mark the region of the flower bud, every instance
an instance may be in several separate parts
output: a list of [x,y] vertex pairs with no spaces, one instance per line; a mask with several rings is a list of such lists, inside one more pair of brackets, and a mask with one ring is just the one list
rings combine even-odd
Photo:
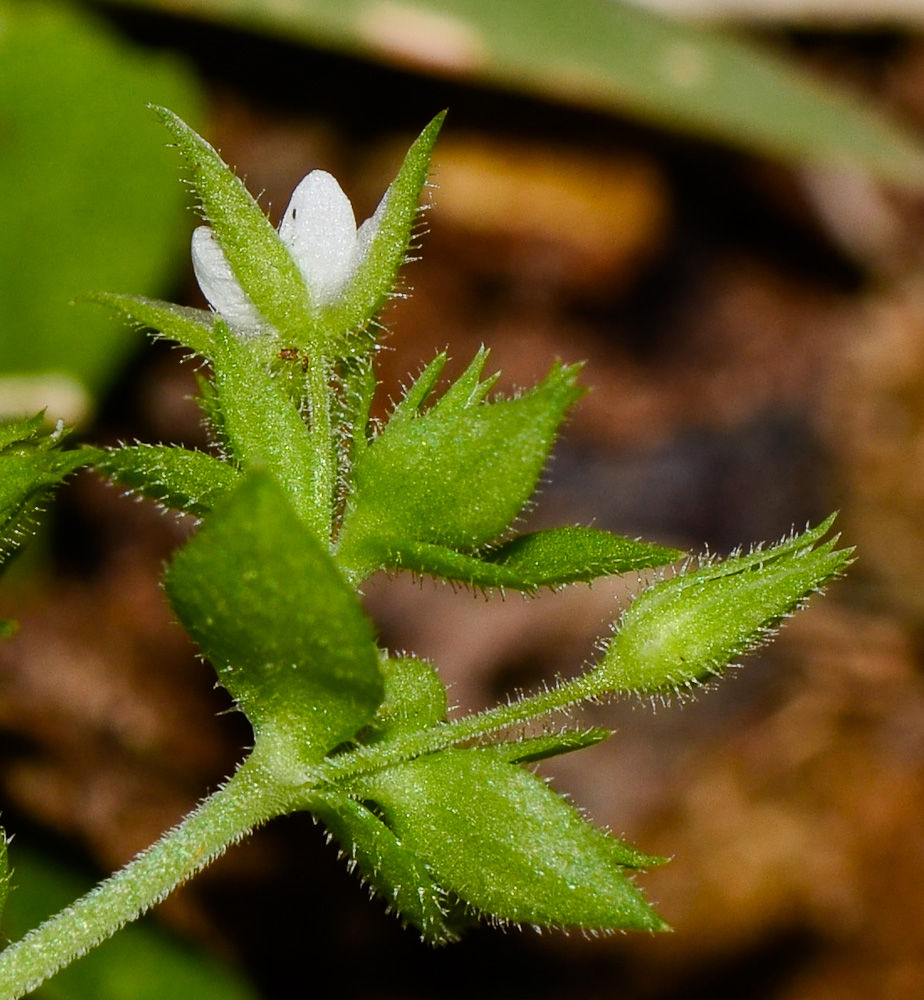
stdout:
[[780,622],[849,563],[852,550],[833,551],[837,538],[815,547],[831,525],[833,516],[817,527],[768,549],[761,549],[720,562],[702,564],[697,568],[653,585],[639,595],[623,615],[599,665],[587,675],[588,685],[596,693],[607,691],[635,691],[641,693],[664,693],[688,687],[716,674],[738,656],[760,644]]

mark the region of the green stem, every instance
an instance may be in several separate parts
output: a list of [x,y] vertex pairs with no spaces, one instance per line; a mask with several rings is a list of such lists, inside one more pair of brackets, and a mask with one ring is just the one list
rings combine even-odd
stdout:
[[400,762],[559,711],[596,694],[591,672],[528,698],[394,740],[329,759],[314,769],[308,781],[297,785],[295,775],[280,771],[279,742],[270,738],[257,739],[255,749],[225,786],[202,802],[185,820],[115,875],[0,953],[0,1000],[16,1000],[157,903],[261,823],[308,804],[311,789],[330,782],[344,783]]
[[306,383],[309,411],[309,430],[314,457],[313,474],[313,504],[318,522],[319,538],[326,541],[331,539],[337,473],[332,424],[330,376],[327,362],[320,355],[309,366]]
[[537,694],[447,723],[327,759],[312,772],[306,785],[301,786],[306,790],[331,782],[341,783],[364,776],[424,754],[433,752],[501,730],[513,727],[570,707],[602,693],[595,683],[593,670]]
[[69,907],[54,916],[0,953],[0,1000],[16,1000],[157,903],[255,827],[290,809],[290,800],[263,762],[258,747],[224,786],[201,803],[186,819],[126,866]]

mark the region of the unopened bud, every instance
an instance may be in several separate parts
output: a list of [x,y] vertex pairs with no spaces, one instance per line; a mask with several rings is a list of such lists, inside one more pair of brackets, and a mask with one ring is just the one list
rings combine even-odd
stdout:
[[768,549],[758,550],[720,562],[708,563],[651,586],[635,599],[622,617],[599,665],[587,677],[594,690],[657,693],[680,690],[716,674],[740,655],[760,644],[776,626],[850,562],[851,550],[833,550],[838,537],[815,547],[831,526],[833,516],[817,527]]

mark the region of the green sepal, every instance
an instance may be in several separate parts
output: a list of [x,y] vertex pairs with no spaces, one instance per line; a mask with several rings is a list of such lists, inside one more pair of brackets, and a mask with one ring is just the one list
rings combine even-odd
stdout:
[[364,549],[368,559],[382,569],[403,569],[422,575],[429,575],[487,589],[498,588],[530,592],[542,587],[556,587],[577,582],[588,582],[600,577],[660,566],[679,560],[684,555],[681,551],[624,538],[601,530],[576,526],[553,529],[521,535],[498,547],[473,556],[442,546],[412,541],[398,541],[376,544],[377,540],[368,540]]
[[[488,393],[499,378],[499,372],[482,379],[483,368],[489,356],[489,351],[482,346],[466,369],[458,379],[447,388],[443,394],[432,406],[432,412],[447,420],[462,416],[466,409],[476,406],[484,401]],[[581,366],[574,366],[575,375]],[[575,398],[581,394],[579,390]]]
[[0,620],[0,639],[10,638],[17,633],[19,626],[15,620]]
[[[521,511],[533,492],[565,413],[583,392],[575,385],[579,367],[555,365],[541,384],[515,398],[486,402],[484,397],[494,380],[479,380],[488,353],[482,349],[460,379],[428,410],[417,412],[424,396],[415,384],[382,432],[363,451],[353,469],[352,486],[340,539],[340,554],[343,564],[359,576],[378,569],[383,551],[394,551],[410,541],[459,549],[473,549],[489,543],[502,534]],[[439,358],[419,378],[432,386]]]
[[423,860],[403,844],[382,820],[363,804],[337,792],[332,791],[312,797],[309,810],[323,822],[350,860],[350,866],[380,895],[403,922],[416,928],[428,944],[438,945],[457,940],[460,921],[449,916],[453,906],[446,893],[435,884]]
[[379,312],[394,288],[398,270],[406,259],[415,221],[419,212],[420,195],[427,181],[433,149],[446,113],[442,111],[430,122],[411,146],[396,177],[389,187],[375,214],[367,224],[374,233],[349,283],[335,303],[321,311],[320,324],[335,356],[348,356],[367,353],[376,339],[376,329],[370,322]]
[[535,775],[486,751],[448,749],[382,771],[362,783],[403,845],[423,859],[436,882],[481,912],[501,920],[590,929],[666,929],[664,924],[623,871],[637,860],[638,855],[583,819],[579,813]]
[[131,491],[160,502],[166,507],[199,517],[208,513],[219,499],[235,487],[241,475],[233,465],[205,453],[172,446],[145,444],[108,449],[94,465],[103,474]]
[[588,695],[621,691],[660,693],[677,691],[717,674],[733,660],[767,639],[775,626],[849,565],[852,550],[833,550],[837,537],[818,545],[833,523],[833,515],[815,528],[767,549],[755,549],[747,554],[705,564],[654,585],[642,592],[624,613],[600,663],[587,676]]
[[309,431],[303,416],[293,404],[281,380],[273,377],[261,343],[243,339],[234,334],[221,318],[217,318],[214,326],[215,338],[213,394],[210,406],[220,414],[219,434],[231,457],[244,469],[261,468],[270,472],[279,482],[296,511],[322,538],[330,517],[330,498],[318,498],[316,483],[317,462]]
[[307,761],[316,760],[370,722],[385,693],[372,626],[327,552],[297,515],[273,478],[260,472],[247,475],[236,489],[218,505],[196,535],[176,557],[166,573],[166,591],[177,616],[210,659],[224,685],[251,721],[258,739],[267,734],[283,738]]
[[381,664],[384,682],[384,697],[371,724],[369,734],[362,740],[367,743],[402,734],[414,732],[432,727],[445,721],[448,711],[448,702],[446,689],[435,669],[424,660],[408,656],[382,657]]
[[203,213],[241,287],[262,316],[284,340],[310,352],[317,351],[316,323],[307,288],[294,260],[267,217],[240,180],[224,162],[214,148],[172,112],[164,108],[153,108],[172,135],[189,168],[191,182],[200,199]]
[[82,298],[115,310],[136,327],[154,330],[166,339],[177,342],[204,358],[211,359],[214,348],[213,328],[214,314],[204,310],[181,306],[140,296],[99,292],[87,295]]

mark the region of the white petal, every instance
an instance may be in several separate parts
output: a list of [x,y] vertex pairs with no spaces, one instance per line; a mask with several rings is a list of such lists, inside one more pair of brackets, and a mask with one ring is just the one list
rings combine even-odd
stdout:
[[390,192],[390,187],[384,195],[372,216],[363,222],[357,232],[357,236],[353,253],[351,272],[357,268],[367,253],[372,242],[378,231],[387,206],[388,199]]
[[203,294],[214,310],[218,312],[232,329],[241,336],[251,336],[257,334],[267,325],[256,308],[243,291],[211,229],[206,226],[200,226],[192,234],[191,253],[195,276]]
[[354,213],[349,200],[334,177],[325,171],[316,170],[308,174],[296,187],[279,227],[280,237],[288,247],[308,287],[312,302],[316,305],[325,305],[335,300],[352,276],[357,233]]

